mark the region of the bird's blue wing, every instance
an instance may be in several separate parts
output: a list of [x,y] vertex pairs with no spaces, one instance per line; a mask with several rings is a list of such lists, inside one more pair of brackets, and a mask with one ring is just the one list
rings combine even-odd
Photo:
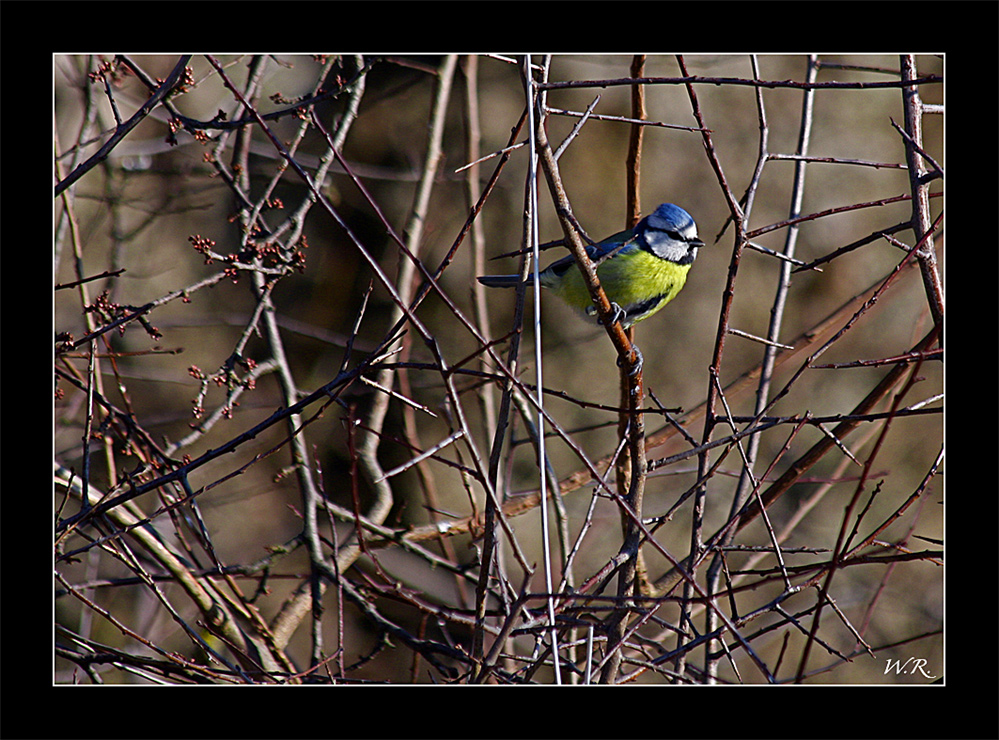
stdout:
[[[613,235],[586,247],[586,251],[591,260],[598,262],[623,250],[638,247],[634,240],[635,234],[632,228]],[[575,257],[571,254],[550,264],[546,270],[557,276],[562,276],[575,264]]]

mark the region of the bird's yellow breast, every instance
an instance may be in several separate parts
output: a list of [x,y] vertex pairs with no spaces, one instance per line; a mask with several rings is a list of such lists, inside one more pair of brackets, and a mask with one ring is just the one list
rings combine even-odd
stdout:
[[[690,265],[681,265],[658,258],[643,249],[634,249],[626,254],[621,253],[601,264],[597,271],[600,282],[609,300],[629,313],[633,313],[636,307],[642,307],[630,324],[647,318],[659,310],[675,297],[684,285]],[[571,307],[591,313],[592,303],[578,268],[573,265],[562,279],[549,287]]]

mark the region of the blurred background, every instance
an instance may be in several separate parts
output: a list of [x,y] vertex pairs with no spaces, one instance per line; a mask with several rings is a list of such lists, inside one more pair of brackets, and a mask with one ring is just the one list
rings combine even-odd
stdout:
[[[71,342],[123,314],[156,301],[144,318],[102,335],[95,347],[101,393],[122,417],[87,399],[88,345],[57,348],[55,417],[56,507],[64,518],[80,510],[58,469],[83,475],[84,437],[89,430],[89,486],[118,492],[126,475],[142,469],[151,448],[182,462],[218,448],[287,405],[271,342],[259,321],[260,290],[247,270],[228,272],[221,256],[245,253],[247,213],[254,210],[270,231],[253,237],[302,256],[269,293],[298,399],[318,389],[380,347],[395,321],[395,304],[354,240],[394,282],[405,259],[386,225],[403,239],[411,233],[444,57],[218,57],[225,74],[242,91],[254,80],[254,107],[311,177],[328,154],[327,139],[309,121],[309,107],[331,135],[345,131],[340,153],[367,195],[335,159],[319,187],[354,238],[322,208],[258,126],[224,128],[247,113],[206,58],[195,55],[169,104],[195,127],[160,105],[54,202],[54,282],[58,287],[111,270],[122,273],[54,291],[56,341]],[[526,104],[521,59],[459,57],[441,122],[441,158],[434,169],[416,254],[431,273],[450,257],[438,281],[450,304],[433,291],[415,310],[449,365],[465,362],[488,339],[514,331],[514,290],[485,294],[485,316],[475,311],[476,274],[517,272],[523,240],[528,147],[466,165],[507,148]],[[672,201],[693,214],[705,243],[679,297],[636,329],[647,389],[679,419],[704,403],[735,243],[728,204],[706,151],[683,83],[649,84],[641,166],[641,212]],[[191,473],[202,521],[159,512],[152,523],[202,579],[211,577],[206,532],[218,563],[244,568],[241,600],[272,624],[310,575],[308,552],[297,545],[305,507],[284,424],[275,424]],[[923,484],[943,446],[942,413],[863,424],[846,442],[853,457],[830,452],[768,511],[776,531],[800,514],[786,547],[832,549],[867,457],[875,455],[854,515],[861,539],[925,485],[917,501],[877,537],[889,555],[942,542],[942,478]],[[805,264],[912,217],[904,139],[891,123],[905,120],[899,87],[818,88],[807,154],[821,159],[806,167],[801,214],[846,209],[799,224],[795,256]],[[930,558],[844,567],[829,592],[872,650],[857,649],[856,636],[828,610],[808,670],[812,683],[929,682],[920,674],[885,675],[886,659],[920,657],[942,674],[943,568]],[[161,649],[203,660],[189,630],[200,631],[198,609],[147,552],[140,567],[92,542],[121,523],[103,523],[64,537],[57,550],[56,642],[88,641],[138,655],[151,651],[99,614],[96,604]],[[552,435],[547,451],[560,481],[611,455],[617,444],[618,368],[607,335],[545,293],[541,320],[545,386],[586,404],[551,397],[547,410],[579,449]],[[574,215],[594,240],[627,227],[626,162],[631,124],[631,87],[618,84],[549,90],[548,137],[557,147],[599,95],[592,114],[558,161]],[[449,571],[401,547],[360,554],[346,575],[367,588],[382,615],[410,632],[468,649],[475,586],[460,574],[476,571],[477,539],[467,533],[425,545],[455,567]],[[499,380],[452,375],[461,400],[461,423],[426,341],[409,325],[390,361],[418,363],[395,374],[387,408],[376,454],[387,472],[464,427],[484,458],[492,447]],[[149,80],[164,80],[178,64],[178,56],[73,56],[54,57],[56,183],[93,155],[149,97]],[[805,335],[831,316],[838,331],[860,307],[845,303],[884,282],[905,253],[878,237],[814,270],[792,274],[779,342],[807,348],[777,365],[773,388],[781,390],[820,343]],[[695,86],[698,102],[731,193],[742,198],[759,164],[761,121],[749,56],[685,56],[689,75],[727,80]],[[380,389],[356,381],[314,418],[321,401],[306,409],[303,437],[323,499],[348,510],[370,511],[378,487],[358,473],[355,453]],[[398,532],[478,514],[485,494],[463,469],[475,464],[464,441],[390,478],[392,503],[382,525]],[[934,325],[919,269],[906,269],[817,364],[889,358],[908,352]],[[383,630],[348,602],[343,609],[332,587],[324,596],[325,657],[342,647],[349,680],[400,682],[442,680],[442,672],[399,644],[385,649]],[[892,365],[806,370],[768,414],[791,417],[847,415]],[[618,507],[589,485],[564,495],[570,540],[584,534],[574,564],[576,586],[598,571],[621,547]],[[728,325],[756,337],[766,336],[780,271],[779,259],[747,249],[738,265]],[[765,163],[746,226],[750,232],[789,218],[796,163],[788,158]],[[799,144],[803,90],[762,87],[768,153],[793,154]],[[503,491],[514,499],[538,488],[538,464],[523,421],[514,419],[501,464]],[[792,424],[764,432],[755,474],[773,480],[825,434],[811,425],[789,440]],[[898,81],[898,56],[822,56],[817,82]],[[549,81],[615,80],[629,76],[630,55],[556,55],[550,60]],[[697,480],[697,458],[690,457],[651,474],[642,515],[663,516]],[[742,461],[731,449],[708,483],[705,534],[725,524]],[[764,344],[729,334],[716,372],[727,388],[762,361]],[[942,408],[942,362],[925,360],[899,405]],[[809,67],[806,55],[758,56],[758,79],[802,81]],[[690,550],[690,503],[685,504],[656,533],[661,546],[680,558]],[[543,560],[537,508],[510,520],[528,562]],[[316,656],[315,637],[304,620],[287,637],[286,653],[299,672]],[[784,638],[800,650],[805,635],[784,624],[753,642],[763,659],[776,664]],[[943,167],[943,114],[925,114],[922,148]],[[538,217],[541,242],[563,236],[543,177]],[[733,416],[753,416],[756,385],[749,382],[725,395]],[[757,576],[763,588],[740,595],[743,615],[776,596],[782,583]],[[645,77],[682,78],[676,57],[648,56]],[[518,374],[534,382],[532,321],[527,318]],[[503,160],[502,168],[474,220],[475,231],[458,241],[475,200]],[[74,660],[58,657],[55,682],[90,682]],[[651,461],[692,447],[675,433],[648,454]],[[756,521],[737,538],[746,547],[769,545],[768,532]],[[753,238],[757,245],[783,252],[788,230],[781,227]],[[109,666],[95,669],[107,683],[154,680]],[[941,57],[916,56],[919,77],[944,74]],[[169,497],[162,491],[135,500],[148,517]],[[943,84],[922,84],[923,103],[943,104]],[[653,578],[669,568],[667,560],[651,548],[646,553]],[[721,680],[761,681],[743,666],[740,677],[723,660]],[[521,580],[509,541],[502,548],[512,583]],[[402,584],[420,599],[379,591],[374,584]],[[815,600],[814,592],[783,604],[791,614]],[[942,212],[942,181],[933,183],[932,216]],[[645,423],[651,436],[671,425],[651,414]],[[701,441],[703,418],[684,423],[693,440]],[[786,556],[793,565],[822,560],[813,552]],[[211,240],[212,259],[195,249],[191,238]],[[542,267],[566,253],[557,247],[542,254]],[[638,671],[633,680],[661,682],[656,671]],[[345,544],[353,526],[341,520],[335,528]],[[944,255],[940,231],[935,242],[941,272]],[[911,229],[893,235],[912,247]],[[732,553],[733,572],[749,556]],[[545,590],[537,569],[530,589]]]

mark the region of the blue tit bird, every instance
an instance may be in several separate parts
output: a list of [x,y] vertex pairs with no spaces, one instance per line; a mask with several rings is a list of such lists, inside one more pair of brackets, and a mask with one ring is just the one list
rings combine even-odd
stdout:
[[[631,229],[620,232],[586,248],[587,253],[597,266],[598,278],[623,327],[627,328],[659,311],[681,291],[699,248],[705,245],[698,237],[695,221],[685,210],[673,204],[663,203]],[[596,322],[597,312],[572,254],[551,264],[539,274],[540,285],[551,290],[570,306]],[[489,275],[477,277],[479,282],[490,287],[515,287],[521,281],[518,275]]]

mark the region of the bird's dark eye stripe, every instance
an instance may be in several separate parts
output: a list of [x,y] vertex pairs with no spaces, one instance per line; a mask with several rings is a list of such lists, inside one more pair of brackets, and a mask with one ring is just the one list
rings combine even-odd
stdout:
[[679,241],[686,241],[685,237],[679,232],[675,230],[669,229],[656,228],[652,230],[654,230],[665,234],[672,239]]

